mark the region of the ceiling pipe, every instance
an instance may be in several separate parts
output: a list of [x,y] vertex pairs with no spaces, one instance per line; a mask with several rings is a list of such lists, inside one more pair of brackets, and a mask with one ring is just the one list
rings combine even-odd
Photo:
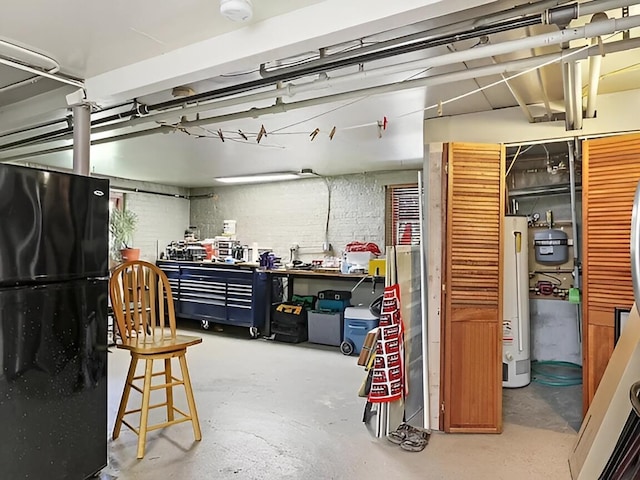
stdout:
[[[244,118],[257,118],[263,115],[280,113],[322,104],[328,102],[342,101],[357,97],[361,97],[419,87],[440,85],[473,78],[480,78],[486,76],[512,73],[529,69],[544,63],[559,62],[566,58],[585,59],[590,55],[600,54],[599,49],[591,46],[589,49],[580,51],[576,48],[553,54],[549,54],[533,58],[527,58],[494,65],[490,65],[418,79],[362,89],[290,103],[281,102],[271,106],[260,108],[252,108],[248,110],[191,121],[181,122],[180,126],[186,128],[221,123]],[[155,128],[92,141],[93,145],[129,138],[139,137],[159,133],[168,133],[176,130],[171,126],[162,126]],[[640,37],[605,44],[605,53],[612,53],[631,49],[640,48]],[[12,161],[71,149],[71,145],[44,150],[0,157],[0,161]],[[93,135],[121,128],[136,126],[138,119],[114,125],[106,125],[92,130]],[[36,143],[23,143],[12,148],[35,147]],[[72,137],[68,135],[52,139],[52,141],[68,140]],[[238,98],[243,103],[247,102],[248,98]],[[4,146],[0,146],[0,150],[9,150]],[[283,94],[271,92],[271,96]]]
[[[60,65],[56,60],[52,58],[37,52],[3,40],[0,40],[0,48],[7,48],[14,51],[14,54],[1,54],[3,56],[19,62],[25,60],[24,55],[32,56],[34,60],[27,63],[34,63],[34,61],[39,61],[49,65],[44,71],[49,74],[54,74],[60,71]],[[20,87],[35,83],[42,78],[40,75],[36,75],[36,76],[7,85],[0,88],[0,94]]]
[[573,94],[573,70],[571,67],[571,62],[566,62],[562,64],[562,75],[565,111],[565,129],[568,131],[573,130],[574,122],[574,114],[575,110],[573,104],[575,98]]
[[[127,133],[111,137],[107,137],[100,139],[93,140],[90,142],[91,146],[99,145],[116,141],[142,137],[155,134],[172,132],[176,129],[168,126],[158,126],[150,129]],[[63,152],[68,151],[73,149],[73,144],[54,147],[44,150],[33,152],[19,154],[8,157],[0,158],[0,163],[10,162],[23,160],[39,156]]]
[[[128,111],[91,121],[93,126],[116,122],[129,118],[145,115],[152,111],[161,111],[214,100],[244,93],[260,88],[273,85],[280,81],[288,81],[305,76],[323,72],[325,70],[309,68],[305,65],[303,69],[298,71],[292,76],[282,74],[273,79],[261,79],[224,87],[214,91],[206,92],[192,96],[186,101],[182,99],[176,99],[151,105],[141,105]],[[494,21],[495,19],[512,18],[515,12],[525,13],[533,9],[539,12],[541,8],[557,5],[564,2],[555,1],[555,2],[548,1],[526,6],[517,7],[509,11],[486,17],[479,21],[472,21],[469,26],[473,28],[478,24]],[[449,37],[447,41],[454,42],[471,32],[459,32]],[[389,51],[378,53],[378,59],[387,58],[394,53]],[[451,28],[468,24],[468,21],[449,25],[441,28]],[[362,62],[361,58],[350,57],[350,63],[355,64]],[[68,132],[64,130],[57,130],[53,135],[63,135]],[[583,5],[588,9],[588,6],[594,3],[599,3],[600,0],[596,0]],[[481,36],[477,31],[471,33],[473,38]],[[510,29],[515,28],[519,25],[510,24]]]
[[[602,60],[602,55],[595,55],[589,58],[589,87],[587,97],[586,118],[594,118],[596,114],[596,105],[600,79]],[[607,20],[608,16],[604,12],[600,12],[593,15],[591,23],[599,21]],[[592,45],[599,46],[601,39],[600,37],[592,39]]]
[[[543,55],[538,57],[521,59],[507,62],[401,82],[378,86],[325,96],[319,97],[311,101],[319,100],[316,104],[353,98],[413,88],[434,86],[459,81],[488,76],[513,73],[532,68],[543,63],[558,62],[568,58],[575,60],[584,60],[590,56],[602,53],[597,46],[579,52],[579,48],[565,50],[559,53]],[[224,100],[207,105],[207,110],[218,109],[266,99],[272,99],[286,95],[285,91],[272,91]],[[121,128],[138,126],[150,121],[159,121],[156,116],[152,115],[147,117],[133,119],[116,124],[105,125],[92,129],[92,134],[98,134]],[[640,48],[640,38],[636,38],[604,44],[605,53],[613,53],[632,49]],[[0,151],[7,150],[44,143],[48,139],[36,138],[28,139],[10,144],[0,145]],[[209,117],[213,119],[210,123],[216,123],[218,117],[223,121],[239,118],[257,117],[258,109],[250,109],[248,114],[239,117],[227,118],[223,116],[217,117]],[[189,109],[172,112],[174,117],[178,115],[186,116],[195,113]],[[57,141],[71,138],[71,134],[59,135],[47,141]],[[297,101],[286,105],[298,105]],[[302,108],[310,104],[302,104]],[[568,112],[574,112],[571,107]]]
[[595,0],[583,4],[579,4],[578,8],[579,12],[579,16],[583,16],[592,15],[597,13],[635,5],[638,3],[638,0]]
[[71,85],[82,88],[84,88],[84,83],[81,81],[69,78],[59,75],[49,73],[8,59],[0,57],[0,64],[1,64],[31,73],[36,75],[54,80],[63,83]]
[[[341,68],[346,62],[355,63],[363,63],[373,60],[369,56],[385,50],[393,55],[397,55],[448,44],[453,42],[528,26],[543,24],[554,24],[564,28],[571,20],[603,10],[603,5],[607,8],[616,8],[635,4],[638,0],[595,0],[580,5],[575,2],[567,6],[567,1],[544,2],[516,7],[508,11],[486,16],[480,21],[463,21],[437,28],[359,48],[355,51],[332,54],[305,63],[301,66],[283,67],[267,71],[265,64],[260,65],[260,74],[264,79],[285,74],[294,75],[302,69],[319,68],[326,70]],[[461,33],[451,33],[456,29],[468,30]]]
[[[640,25],[640,15],[617,19],[612,19],[583,26],[496,44],[485,45],[478,48],[455,52],[427,59],[420,62],[420,68],[427,68],[446,65],[508,53],[520,50],[565,43],[575,39],[591,38],[631,29]],[[273,95],[282,96],[283,92],[274,90],[225,100],[214,104],[199,105],[168,112],[163,116],[148,115],[121,122],[117,125],[133,125],[155,121],[160,121],[164,118],[173,118],[177,115],[185,115],[267,98]],[[59,139],[70,133],[71,129],[67,128],[15,142],[0,145],[0,150],[5,150],[45,140]],[[374,88],[382,88],[386,92],[400,89],[413,88],[423,85],[419,82],[428,79],[417,79]],[[133,115],[131,111],[94,121],[92,125],[106,124],[118,119],[129,118]],[[113,125],[105,125],[105,129],[112,130],[117,127]],[[151,111],[158,105],[146,107]],[[367,90],[354,90],[359,93]]]
[[[430,28],[426,31],[416,33],[376,43],[375,45],[365,46],[350,52],[342,52],[329,55],[329,58],[334,60],[338,59],[351,57],[354,53],[361,54],[370,52],[398,45],[434,37],[440,35],[446,35],[462,31],[477,29],[517,18],[535,14],[540,15],[541,11],[566,3],[568,0],[548,0],[532,4],[527,4],[514,7],[508,10],[476,18],[468,19],[437,27]],[[267,75],[275,73],[275,70],[267,71],[264,63],[261,67],[261,75],[263,71],[263,66]],[[284,68],[290,67],[280,67],[280,71]]]
[[572,105],[574,110],[573,112],[574,130],[581,130],[583,126],[583,112],[582,89],[582,70],[580,61],[573,61],[569,63],[572,70],[571,74],[573,91],[572,94],[573,98]]

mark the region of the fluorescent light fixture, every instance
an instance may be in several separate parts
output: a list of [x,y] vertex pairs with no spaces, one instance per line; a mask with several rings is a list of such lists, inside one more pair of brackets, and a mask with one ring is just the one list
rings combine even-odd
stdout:
[[214,178],[218,182],[228,184],[255,183],[274,182],[319,176],[310,169],[303,169],[298,172],[278,172],[248,175],[239,176],[221,177]]
[[250,183],[273,182],[278,181],[291,180],[299,178],[298,174],[291,172],[293,173],[282,173],[264,174],[229,177],[219,177],[215,179],[219,182],[229,184],[246,183]]

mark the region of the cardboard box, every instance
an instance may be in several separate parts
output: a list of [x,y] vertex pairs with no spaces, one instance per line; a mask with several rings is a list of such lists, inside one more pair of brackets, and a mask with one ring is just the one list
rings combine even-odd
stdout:
[[581,426],[575,446],[569,457],[569,463],[572,480],[591,480],[599,477],[611,455],[631,410],[630,395],[630,386],[640,379],[640,317],[634,304],[625,327],[614,350],[594,397]]

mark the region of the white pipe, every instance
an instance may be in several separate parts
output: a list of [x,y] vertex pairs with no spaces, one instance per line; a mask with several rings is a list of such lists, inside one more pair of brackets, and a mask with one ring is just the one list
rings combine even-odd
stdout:
[[573,93],[572,80],[573,80],[571,67],[569,63],[562,63],[562,76],[565,111],[565,127],[568,132],[573,129],[574,122],[573,113],[574,115],[573,100]]
[[[43,76],[37,75],[29,78],[0,88],[0,94],[17,88],[35,83],[40,80]],[[54,74],[59,72],[60,68],[54,68],[45,72],[49,74]]]
[[[429,77],[351,91],[288,104],[280,104],[259,109],[253,108],[247,111],[212,117],[188,123],[184,126],[195,126],[222,122],[242,118],[252,117],[256,118],[261,115],[282,112],[329,102],[413,88],[438,85],[466,79],[525,70],[541,64],[556,61],[560,61],[566,58],[581,59],[600,53],[595,46],[588,49],[577,48],[566,50],[557,54],[551,54],[492,65]],[[283,92],[271,90],[270,91],[233,98],[214,103],[174,110],[160,114],[147,116],[114,124],[107,125],[93,129],[92,133],[100,133],[120,128],[129,127],[160,120],[165,117],[171,118],[177,115],[182,115],[255,101],[259,98],[276,98],[283,95]],[[640,47],[640,38],[635,38],[605,44],[605,53],[619,52]],[[53,139],[14,148],[19,149],[40,143],[70,139],[70,134]],[[563,76],[568,69],[563,67]],[[5,157],[0,159],[12,159],[14,157]],[[565,90],[565,98],[570,97]]]
[[[559,62],[566,58],[583,59],[589,55],[600,53],[595,46],[585,50],[576,48],[557,53],[516,60],[508,62],[422,78],[350,91],[287,104],[282,103],[262,108],[253,108],[245,111],[205,118],[197,121],[183,122],[183,126],[199,126],[264,115],[284,112],[301,108],[318,105],[328,102],[346,100],[356,97],[368,96],[406,89],[439,85],[474,78],[523,71],[541,64],[555,61]],[[285,95],[286,87],[282,91],[272,90],[224,100],[218,102],[175,110],[156,115],[150,115],[114,124],[105,125],[91,130],[93,135],[121,128],[130,127],[183,115],[241,104],[263,99],[274,98]],[[605,51],[608,53],[640,48],[640,37],[605,44]],[[71,139],[71,134],[52,139],[16,147],[13,150],[50,142]],[[0,158],[3,161],[16,159],[12,156]],[[36,151],[33,155],[52,153],[46,150],[41,153]],[[16,157],[25,158],[22,153]]]
[[[589,65],[589,86],[587,98],[586,118],[594,118],[596,113],[596,104],[600,78],[602,59],[602,55],[595,55],[590,58]],[[607,14],[600,12],[593,15],[591,23],[608,19]],[[592,41],[592,45],[597,46],[599,45],[600,38],[594,38]]]
[[[429,191],[424,186],[423,172],[418,170],[419,207],[420,231],[420,277],[421,311],[422,363],[423,373],[422,377],[423,383],[423,425],[425,429],[431,430],[431,416],[429,374],[428,313],[428,303],[427,266],[426,253],[429,247],[427,235],[425,233],[425,221],[424,214],[425,192]],[[429,177],[429,171],[425,169],[427,181]]]
[[[56,60],[52,58],[37,52],[3,40],[0,40],[0,47],[7,47],[16,51],[21,55],[29,55],[36,59],[45,63],[51,64],[42,68],[49,70],[54,69],[60,69],[60,65]],[[0,53],[0,55],[22,62],[32,64],[36,62],[30,61],[26,61],[23,57],[15,55]]]
[[573,93],[572,91],[573,100],[572,105],[573,109],[574,129],[578,130],[582,129],[583,123],[583,112],[582,89],[582,72],[581,63],[577,61],[570,62],[572,81]]
[[582,5],[578,4],[578,15],[579,17],[615,9],[634,5],[638,3],[638,0],[595,0]]
[[[221,101],[208,103],[167,111],[130,120],[126,124],[130,126],[156,121],[165,121],[174,119],[178,116],[185,116],[211,110],[215,108],[223,108],[246,103],[286,96],[290,97],[296,94],[337,85],[350,81],[360,80],[372,74],[379,75],[386,75],[411,70],[423,69],[451,64],[509,53],[522,49],[529,49],[563,43],[575,39],[586,38],[613,33],[619,28],[625,30],[640,25],[640,15],[621,19],[612,19],[606,22],[598,22],[597,29],[585,37],[587,27],[593,28],[597,25],[580,27],[557,32],[539,35],[493,45],[488,45],[472,49],[452,53],[417,61],[383,67],[365,72],[361,72],[320,80],[299,85],[291,84],[282,89],[278,89],[225,99]],[[419,83],[433,77],[402,82],[391,85],[413,85],[406,88],[413,88],[430,85]],[[494,74],[506,73],[497,69]],[[534,57],[539,60],[546,57]]]
[[0,57],[0,64],[2,64],[21,70],[40,76],[78,87],[84,88],[84,83],[80,81],[75,80],[53,74],[48,73],[44,71],[6,59]]
[[596,111],[597,94],[598,92],[601,68],[602,60],[602,55],[597,55],[590,58],[589,69],[589,88],[587,98],[586,118],[594,118]]
[[[52,75],[60,71],[60,65],[56,60],[52,58],[37,52],[3,40],[0,40],[0,47],[7,47],[19,53],[20,55],[13,54],[6,54],[5,56],[17,61],[22,61],[26,60],[19,56],[24,54],[32,56],[37,61],[39,61],[50,64],[46,68],[45,72]],[[40,74],[35,76],[0,88],[0,93],[2,93],[37,82],[41,78]],[[35,61],[29,61],[25,63],[33,64]]]

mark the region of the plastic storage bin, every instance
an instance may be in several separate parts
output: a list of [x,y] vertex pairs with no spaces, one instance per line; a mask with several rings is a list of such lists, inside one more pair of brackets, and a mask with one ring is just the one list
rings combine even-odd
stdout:
[[333,346],[340,346],[343,336],[343,317],[342,312],[318,311],[308,311],[308,342]]
[[344,339],[340,345],[341,352],[346,355],[359,354],[362,348],[367,333],[372,329],[377,327],[379,322],[379,318],[373,315],[367,307],[347,307],[344,313]]

